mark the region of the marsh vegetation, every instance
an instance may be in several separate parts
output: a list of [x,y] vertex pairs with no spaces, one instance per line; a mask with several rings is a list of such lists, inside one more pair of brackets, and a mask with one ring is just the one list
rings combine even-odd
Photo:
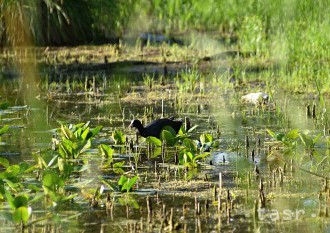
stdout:
[[[0,101],[0,213],[1,231],[17,232],[183,232],[257,231],[268,232],[297,231],[303,229],[308,232],[329,231],[329,156],[330,136],[328,111],[329,107],[329,48],[328,4],[324,1],[247,1],[175,1],[58,1],[5,1],[0,2],[1,12]],[[144,125],[156,119],[172,117],[183,120],[180,130],[165,126],[159,135],[140,137],[129,125],[133,119],[139,119]],[[54,45],[76,45],[73,47],[54,47]]]

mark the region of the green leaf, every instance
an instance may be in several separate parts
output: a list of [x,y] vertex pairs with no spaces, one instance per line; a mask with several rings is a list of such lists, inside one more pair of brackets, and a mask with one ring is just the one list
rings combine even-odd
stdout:
[[121,168],[125,163],[125,161],[121,161],[123,162],[118,162],[113,164],[113,168]]
[[11,180],[7,179],[3,179],[3,180],[13,191],[18,192],[18,190],[17,190],[19,187],[19,183],[12,182]]
[[266,130],[271,137],[275,139],[276,139],[276,135],[272,130],[268,129],[266,129]]
[[313,142],[314,146],[319,139],[322,134],[320,133],[313,139]]
[[0,106],[0,110],[2,110],[6,109],[11,105],[9,103],[5,102],[3,103],[1,103]]
[[57,174],[52,172],[45,175],[44,174],[43,181],[43,186],[48,187],[46,188],[50,189],[54,191],[57,191],[58,189],[59,188],[64,186],[64,182],[63,178],[62,178]]
[[162,141],[159,139],[155,137],[151,136],[147,137],[146,140],[147,142],[152,144],[158,147],[161,147],[162,145]]
[[14,199],[11,193],[6,189],[4,189],[6,198],[8,203],[11,208],[11,209],[15,209]]
[[284,136],[288,139],[294,140],[297,139],[299,136],[299,131],[298,129],[294,129],[290,131]]
[[122,186],[127,182],[128,178],[127,177],[122,175],[119,180],[118,183],[119,186]]
[[9,179],[15,177],[20,173],[20,169],[19,165],[12,165],[8,167],[7,167],[6,171],[3,173],[5,177],[3,178],[7,178]]
[[0,136],[1,136],[6,133],[9,129],[9,125],[7,125],[3,126],[0,130]]
[[195,152],[197,151],[197,147],[195,142],[192,140],[188,138],[186,138],[183,140],[183,144],[187,150],[188,149],[190,151]]
[[123,169],[119,167],[120,168],[113,168],[113,172],[117,174],[123,174],[124,172],[124,170]]
[[305,147],[310,148],[314,145],[313,140],[307,135],[303,133],[300,133],[299,136],[300,136],[301,140]]
[[275,139],[275,140],[279,141],[283,141],[285,138],[285,134],[283,133],[277,133]]
[[116,144],[121,144],[125,143],[126,139],[126,136],[119,130],[115,130],[112,135],[112,137]]
[[76,139],[76,138],[73,133],[67,126],[63,125],[61,125],[61,130],[62,136],[63,138],[71,140]]
[[55,155],[49,162],[47,165],[47,167],[51,167],[57,159],[58,157],[58,155]]
[[193,132],[198,126],[199,125],[195,125],[189,129],[188,132],[189,133]]
[[28,200],[27,196],[23,195],[15,197],[13,203],[16,209],[17,208],[24,206],[27,207],[28,205]]
[[167,130],[162,130],[161,134],[160,136],[161,140],[165,140],[167,144],[173,146],[176,142],[175,133],[173,136],[173,132],[171,132]]
[[13,212],[13,218],[14,222],[19,223],[21,222],[26,223],[28,220],[31,214],[32,210],[30,207],[23,206],[18,208]]
[[92,134],[89,130],[89,128],[87,128],[87,130],[86,128],[82,134],[81,133],[81,138],[85,140],[88,140],[91,136],[92,138]]
[[8,160],[4,158],[1,158],[0,156],[0,165],[1,165],[6,168],[10,165]]
[[208,152],[195,156],[193,160],[195,161],[205,159],[206,157],[212,155]]
[[107,158],[108,158],[112,159],[113,157],[114,150],[109,146],[104,144],[100,144],[98,148],[100,153],[101,153],[101,155]]
[[211,134],[207,134],[205,133],[200,135],[200,140],[202,144],[204,144],[210,142],[212,143],[213,141],[213,136]]
[[160,154],[161,156],[162,148],[161,147],[158,147],[154,148],[154,150],[152,152],[151,158],[157,158]]
[[132,177],[134,178],[128,178],[126,182],[124,184],[121,189],[121,191],[125,191],[126,190],[128,192],[132,190],[132,188],[136,182],[138,177],[136,176]]
[[95,136],[102,130],[103,126],[98,126],[94,128],[91,132],[92,132],[92,136],[94,137]]
[[174,129],[170,126],[166,126],[161,129],[164,130],[165,130],[171,133],[174,138],[176,135],[176,133]]

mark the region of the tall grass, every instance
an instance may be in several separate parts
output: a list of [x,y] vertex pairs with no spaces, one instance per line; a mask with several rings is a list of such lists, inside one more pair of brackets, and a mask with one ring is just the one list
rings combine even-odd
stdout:
[[[328,36],[330,31],[330,5],[327,0],[207,0],[203,1],[193,0],[130,0],[126,1],[110,0],[61,0],[1,0],[0,5],[0,12],[1,22],[0,33],[2,45],[9,41],[19,44],[19,41],[28,36],[32,37],[36,45],[89,43],[116,37],[122,37],[130,33],[149,32],[171,34],[186,34],[193,31],[204,32],[212,32],[213,36],[226,38],[229,43],[234,43],[240,51],[254,51],[256,56],[279,64],[281,68],[274,76],[281,76],[280,83],[289,85],[293,82],[299,90],[307,85],[315,85],[315,79],[323,89],[328,89],[329,83],[330,37]],[[26,28],[18,28],[17,19],[25,22]]]

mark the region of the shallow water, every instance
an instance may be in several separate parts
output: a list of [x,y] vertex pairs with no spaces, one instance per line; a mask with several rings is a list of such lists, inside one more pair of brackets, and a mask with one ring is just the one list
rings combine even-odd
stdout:
[[[328,190],[323,191],[324,178],[329,172],[328,150],[324,140],[320,140],[312,154],[300,145],[289,152],[280,146],[270,157],[268,149],[274,142],[266,131],[266,127],[275,132],[286,132],[291,129],[309,130],[313,136],[320,132],[326,136],[330,136],[321,118],[317,120],[306,117],[306,105],[314,102],[301,96],[293,96],[280,91],[273,94],[277,106],[263,107],[242,104],[239,99],[240,93],[221,90],[209,83],[207,95],[196,93],[183,99],[179,106],[175,101],[175,97],[180,95],[171,81],[168,86],[149,89],[143,83],[141,76],[135,77],[133,81],[121,75],[117,77],[110,75],[105,77],[108,81],[99,86],[99,91],[73,91],[63,87],[53,91],[48,89],[39,95],[46,107],[42,109],[24,105],[24,99],[16,98],[12,94],[6,97],[11,107],[0,111],[1,123],[11,125],[10,131],[1,137],[0,155],[15,163],[22,161],[33,161],[31,155],[51,146],[51,139],[59,125],[59,121],[70,123],[91,122],[92,127],[103,125],[103,129],[93,142],[92,147],[81,157],[87,170],[72,178],[65,188],[78,195],[67,205],[49,207],[47,198],[42,198],[40,203],[33,204],[33,213],[30,221],[49,215],[45,220],[36,222],[27,228],[33,232],[57,231],[68,232],[153,232],[177,230],[190,232],[247,231],[274,232],[299,231],[329,231],[328,204]],[[107,211],[105,207],[106,197],[104,193],[98,206],[91,207],[89,202],[96,188],[101,187],[102,179],[115,184],[119,175],[108,169],[102,169],[101,165],[106,164],[106,160],[100,156],[97,147],[101,143],[113,145],[114,143],[110,136],[115,129],[120,129],[130,138],[135,139],[135,132],[127,127],[132,118],[159,118],[163,111],[165,116],[189,117],[192,124],[200,126],[190,135],[197,140],[202,133],[212,133],[219,143],[219,147],[211,149],[211,157],[201,162],[197,168],[188,171],[174,163],[175,148],[168,148],[164,161],[160,156],[148,159],[146,144],[142,140],[138,146],[139,156],[137,166],[134,158],[137,154],[126,148],[115,147],[114,160],[127,162],[123,168],[126,174],[137,174],[139,179],[134,191],[128,194],[113,191],[105,185],[105,193],[111,192],[111,200],[114,206],[112,212]],[[10,220],[8,205],[2,202],[0,221],[3,227],[1,231],[14,232],[17,228]],[[35,114],[44,116],[43,120],[47,125],[48,130],[30,130]],[[221,212],[218,211],[218,199],[214,188],[219,186],[219,173],[222,173]],[[263,181],[263,189],[266,199],[265,207],[261,207],[259,201],[259,180]],[[150,196],[153,212],[148,216],[146,196]],[[13,80],[8,87],[12,88],[17,81]],[[196,208],[199,204],[201,212],[196,214]],[[249,147],[246,149],[246,136],[249,140]],[[24,181],[34,183],[34,177]],[[217,126],[221,134],[217,136]],[[158,96],[164,96],[162,109],[162,99]],[[255,166],[259,171],[255,173]],[[258,138],[261,143],[257,145]],[[310,170],[314,173],[305,172]]]

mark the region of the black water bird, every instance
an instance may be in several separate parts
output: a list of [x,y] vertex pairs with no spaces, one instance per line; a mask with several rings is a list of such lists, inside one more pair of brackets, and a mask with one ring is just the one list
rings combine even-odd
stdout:
[[165,126],[169,126],[173,128],[177,134],[180,129],[183,123],[181,120],[175,120],[167,118],[161,118],[163,119],[159,119],[155,120],[148,124],[144,127],[141,122],[140,120],[134,119],[131,123],[129,127],[133,127],[137,129],[139,134],[143,137],[153,136],[159,138],[162,130]]

